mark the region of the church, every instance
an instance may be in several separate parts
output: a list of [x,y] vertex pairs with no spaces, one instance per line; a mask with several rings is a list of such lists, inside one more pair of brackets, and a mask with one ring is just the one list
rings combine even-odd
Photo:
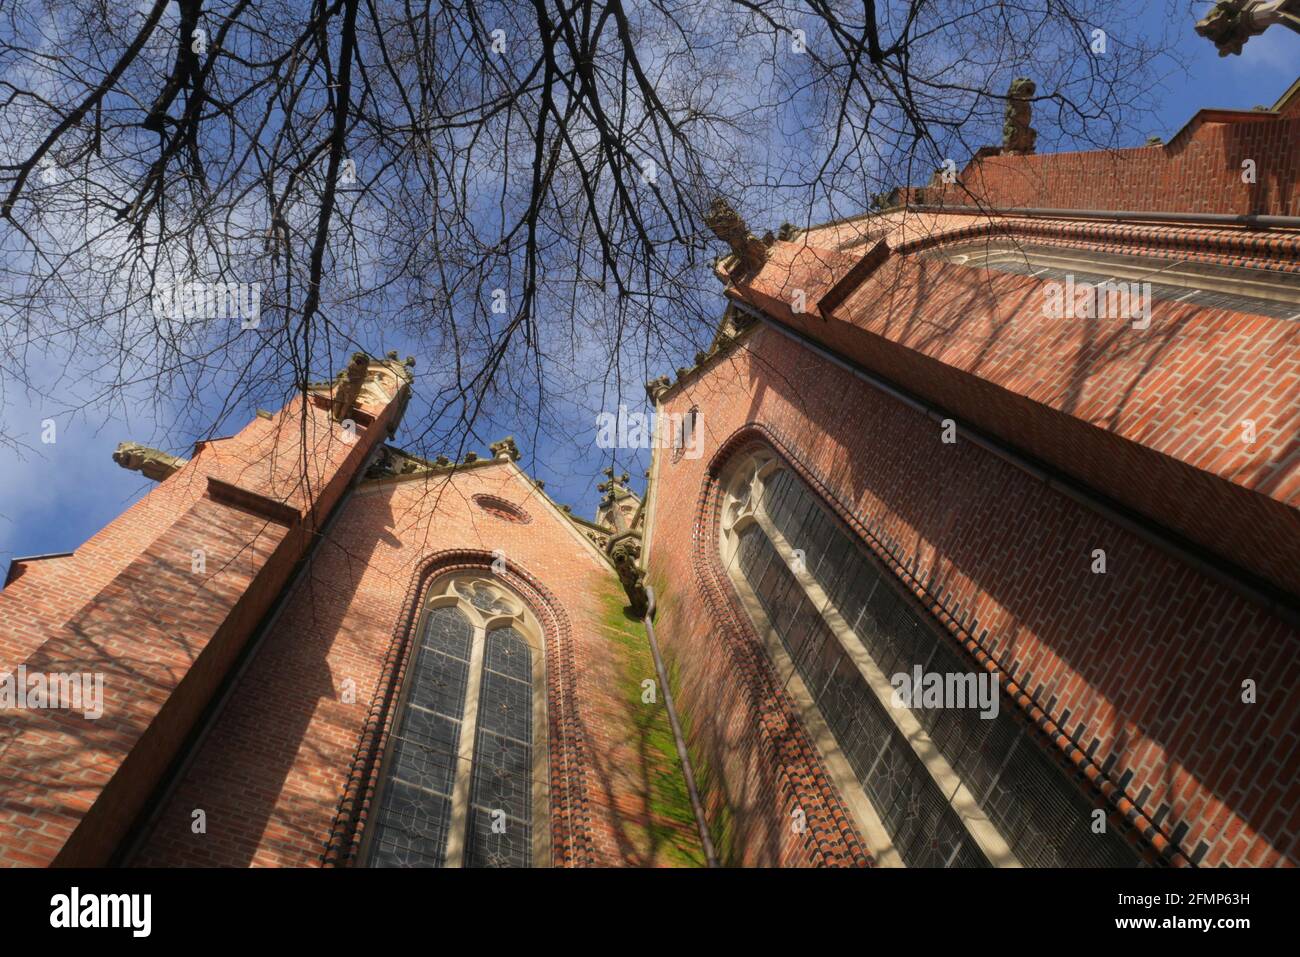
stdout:
[[400,442],[415,360],[359,353],[334,377],[183,458],[124,442],[113,458],[158,484],[73,553],[14,560],[0,596],[0,666],[10,694],[0,716],[0,864],[138,867],[1268,867],[1300,864],[1300,245],[1300,82],[1267,110],[1201,110],[1169,141],[1110,151],[1038,154],[1030,121],[1031,80],[1011,85],[1003,141],[926,183],[877,197],[858,218],[758,235],[720,198],[706,223],[720,240],[718,332],[692,365],[646,384],[656,443],[643,494],[610,469],[588,519],[552,501],[509,437],[456,460],[413,456]]

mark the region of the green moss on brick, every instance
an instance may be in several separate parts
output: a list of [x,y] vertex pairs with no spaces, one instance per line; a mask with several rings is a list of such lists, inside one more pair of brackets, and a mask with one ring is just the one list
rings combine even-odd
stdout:
[[[693,726],[689,709],[681,692],[678,663],[670,649],[661,640],[660,648],[683,734],[686,740],[696,780],[696,787],[706,811],[706,821],[719,863],[725,866],[737,866],[739,862],[735,846],[734,813],[726,800],[712,800],[720,783],[711,763],[690,743],[694,741]],[[654,589],[656,604],[655,624],[672,622],[677,604],[677,596],[659,572],[651,572],[648,580]]]
[[689,745],[694,739],[692,718],[688,708],[684,704],[679,675],[679,667],[675,656],[661,644],[660,651],[663,658],[683,735],[687,743],[695,778],[697,791],[706,810],[706,821],[717,859],[724,866],[739,866],[735,843],[734,815],[730,806],[725,800],[717,801],[715,809],[710,809],[711,801],[719,784],[713,766],[699,750]]
[[619,669],[619,695],[626,703],[630,730],[637,741],[648,769],[648,793],[646,797],[649,825],[633,822],[623,822],[625,833],[637,846],[651,848],[654,862],[671,866],[700,867],[706,863],[698,837],[695,819],[661,690],[657,692],[655,704],[642,704],[642,681],[647,678],[658,679],[644,624],[628,616],[625,610],[626,596],[620,591],[611,590],[603,598],[603,629],[620,656]]

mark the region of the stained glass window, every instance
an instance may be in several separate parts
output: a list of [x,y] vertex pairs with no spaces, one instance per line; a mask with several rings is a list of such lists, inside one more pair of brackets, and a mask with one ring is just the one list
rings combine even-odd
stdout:
[[474,761],[474,770],[467,866],[526,866],[529,860],[532,759],[532,708],[531,651],[526,641],[511,627],[495,629],[487,634]]
[[[814,492],[789,469],[766,470],[760,500],[750,503],[753,466],[745,463],[732,493],[742,507],[728,511],[734,566],[753,593],[900,856],[908,866],[989,866],[989,861],[914,748],[853,657],[847,642],[868,656],[883,676],[910,672],[918,664],[927,672],[958,674],[972,670],[942,628],[905,599],[886,571],[820,502]],[[1134,866],[1138,859],[1128,844],[1111,830],[1099,835],[1092,830],[1094,804],[1006,708],[990,719],[971,707],[911,709],[925,733],[1021,864],[1028,866]],[[837,634],[826,618],[832,611],[853,636]]]
[[472,629],[470,621],[456,606],[431,609],[426,616],[406,699],[392,744],[388,781],[373,827],[377,828],[372,843],[372,866],[407,867],[441,867],[445,862],[453,784],[467,687]]
[[521,629],[525,627],[520,603],[486,581],[457,581],[442,590],[458,601],[427,610],[383,772],[383,780],[368,841],[370,866],[395,867],[487,866],[521,867],[533,864],[536,747],[535,690],[541,660]]

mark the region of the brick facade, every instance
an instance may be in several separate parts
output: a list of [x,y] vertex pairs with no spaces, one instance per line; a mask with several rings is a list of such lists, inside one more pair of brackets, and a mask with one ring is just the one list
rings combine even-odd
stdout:
[[250,635],[276,598],[313,533],[397,412],[395,403],[383,401],[357,411],[358,426],[353,439],[315,402],[296,402],[272,419],[257,418],[236,436],[202,444],[184,467],[71,555],[18,567],[0,598],[0,615],[6,623],[0,652],[7,669],[24,663],[29,672],[92,672],[104,675],[104,716],[96,721],[68,711],[9,709],[0,718],[6,739],[4,796],[0,801],[0,860],[12,864],[102,864],[109,859]]
[[[767,734],[798,738],[770,687],[773,680],[721,662],[715,644],[748,641],[754,672],[769,668],[745,628],[717,614],[710,586],[692,569],[693,555],[716,550],[716,531],[706,501],[692,508],[665,504],[695,501],[708,482],[709,459],[734,435],[755,424],[796,462],[847,522],[927,605],[979,667],[998,667],[1012,698],[1044,732],[1042,741],[1078,769],[1099,802],[1136,822],[1144,847],[1158,859],[1207,865],[1295,863],[1300,852],[1296,794],[1300,707],[1291,691],[1300,677],[1300,630],[972,443],[942,444],[937,423],[765,327],[739,351],[680,384],[662,408],[670,414],[699,406],[705,433],[704,457],[660,460],[649,567],[671,596],[658,631],[683,672],[682,709],[708,717],[694,728],[693,746],[723,769],[725,814],[732,814],[746,863],[817,862],[815,840],[778,827],[809,783],[825,781],[816,761],[796,751],[775,758]],[[1095,576],[1088,567],[1093,547],[1106,548],[1110,571]],[[1241,703],[1241,680],[1252,677],[1261,690],[1258,704]]]
[[[163,809],[134,864],[165,866],[201,864],[275,866],[347,865],[354,862],[374,788],[376,764],[392,721],[391,700],[407,666],[411,622],[428,583],[439,574],[471,567],[488,573],[495,556],[504,556],[507,570],[499,579],[528,601],[545,630],[554,865],[671,864],[689,858],[699,840],[688,821],[665,814],[648,780],[675,771],[637,737],[636,712],[643,706],[621,671],[630,665],[610,634],[622,603],[617,578],[605,560],[513,464],[502,462],[454,473],[448,477],[366,482],[352,495],[226,707]],[[474,503],[474,496],[490,496],[519,507],[532,519],[525,524],[509,521]],[[191,834],[190,815],[196,807],[207,811],[208,834]],[[356,689],[353,702],[342,700],[345,679]],[[654,675],[643,659],[636,675]]]
[[[1179,221],[1179,212],[1297,216],[1299,96],[1268,112],[1203,111],[1167,145],[1111,152],[977,157],[954,186],[906,193],[926,205],[827,225],[768,243],[764,266],[749,276],[718,267],[730,308],[719,342],[696,367],[653,389],[660,414],[700,413],[700,455],[658,450],[645,509],[621,498],[617,530],[573,520],[502,449],[490,460],[420,465],[412,475],[369,471],[406,407],[406,378],[381,361],[348,422],[339,423],[340,380],[195,451],[193,458],[70,556],[16,562],[0,600],[0,669],[104,674],[104,718],[41,710],[0,713],[0,865],[356,866],[413,648],[412,628],[431,583],[468,568],[494,575],[526,603],[543,630],[552,865],[698,865],[704,860],[662,700],[643,700],[643,682],[657,677],[646,636],[604,545],[643,519],[645,576],[656,597],[658,635],[714,842],[724,863],[752,866],[872,866],[876,861],[719,559],[720,476],[734,457],[762,444],[796,471],[977,669],[992,672],[1037,743],[1150,864],[1290,866],[1300,861],[1300,461],[1300,324],[1230,309],[1156,300],[1149,328],[1042,317],[1043,281],[971,268],[930,255],[981,239],[1297,273],[1300,242],[1293,227]],[[971,196],[992,207],[1111,208],[1170,214],[1164,222],[961,211]],[[1257,183],[1240,182],[1243,158],[1257,161]],[[1259,430],[1250,444],[1233,435],[1245,418]],[[946,418],[963,426],[957,442],[942,440]],[[1108,556],[1104,575],[1091,568],[1095,548]]]
[[[726,603],[731,586],[716,574],[717,529],[710,489],[725,448],[747,437],[776,448],[966,649],[974,667],[992,670],[1062,765],[1153,861],[1210,865],[1295,863],[1300,854],[1299,742],[1296,595],[1300,587],[1300,372],[1295,321],[1155,300],[1149,327],[1043,318],[1043,281],[963,267],[920,255],[962,242],[995,240],[1295,273],[1300,246],[1294,230],[1179,222],[1177,213],[1296,215],[1300,211],[1300,99],[1294,87],[1272,111],[1201,111],[1169,144],[1116,151],[1018,156],[983,150],[953,183],[897,192],[915,206],[831,224],[771,242],[757,274],[732,276],[733,259],[717,267],[732,300],[874,374],[884,392],[767,326],[729,355],[724,347],[661,397],[661,413],[702,412],[704,457],[661,456],[655,493],[661,504],[652,513],[650,576],[673,595],[661,632],[683,670],[683,708],[708,715],[691,744],[722,769],[723,784],[710,812],[736,832],[745,863],[829,863],[823,841],[854,843],[853,827],[833,815],[836,799],[817,759],[800,748],[790,708],[747,620]],[[1170,213],[1166,223],[943,210],[962,206]],[[972,441],[943,444],[940,416],[952,416],[1030,464],[1027,472]],[[818,810],[817,833],[802,837],[778,826],[794,804]],[[1133,533],[1129,515],[1153,521],[1172,551]],[[1092,575],[1087,558],[1101,546],[1112,563],[1106,576]],[[1241,702],[1245,679],[1272,691],[1252,706]],[[1186,543],[1203,548],[1210,564],[1188,564]],[[1240,441],[1242,420],[1257,424],[1255,442]],[[1242,178],[1246,159],[1255,161],[1255,183]]]
[[[899,252],[868,275],[829,316],[791,312],[788,291],[805,280],[764,275],[736,295],[945,409],[1074,476],[1284,588],[1300,592],[1300,452],[1294,444],[1300,421],[1300,329],[1294,321],[1154,299],[1149,328],[1139,331],[1126,322],[1043,318],[1044,280],[977,270],[922,257],[905,243]],[[1145,247],[1113,240],[1109,248],[1131,254]],[[1295,269],[1296,239],[1288,236],[1288,268]],[[1254,422],[1256,439],[1244,443],[1242,422]],[[1096,226],[1088,234],[1095,240],[1119,229]],[[999,234],[1020,235],[1018,223],[1010,223]],[[1241,252],[1241,259],[1253,265],[1267,261]],[[942,248],[949,240],[921,247]],[[1222,522],[1225,513],[1241,520]]]
[[[1300,139],[1300,96],[1293,96],[1269,110],[1201,110],[1165,144],[1122,149],[1015,156],[990,155],[976,158],[959,174],[957,184],[931,183],[921,199],[928,203],[962,204],[977,201],[997,208],[1113,209],[1184,213],[1209,212],[1300,216],[1300,155],[1294,147]],[[1255,182],[1243,180],[1243,161],[1255,162]]]

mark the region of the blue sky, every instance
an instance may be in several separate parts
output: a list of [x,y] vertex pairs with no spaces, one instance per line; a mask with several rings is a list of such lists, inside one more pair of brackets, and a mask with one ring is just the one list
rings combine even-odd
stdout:
[[[72,415],[59,400],[58,370],[65,358],[47,355],[40,360],[49,371],[38,391],[27,392],[11,383],[0,386],[0,415],[10,432],[26,438],[23,450],[0,449],[0,569],[16,556],[72,551],[148,489],[150,482],[115,465],[109,457],[119,441],[129,439],[163,446],[182,455],[198,433],[177,428],[160,432],[156,420],[133,417],[130,406],[83,409]],[[1152,134],[1168,139],[1201,107],[1250,108],[1258,104],[1271,105],[1300,73],[1300,36],[1277,26],[1250,41],[1241,57],[1220,58],[1212,44],[1193,33],[1194,15],[1182,5],[1182,21],[1169,19],[1165,6],[1156,3],[1139,19],[1123,27],[1135,35],[1170,30],[1187,72],[1171,68],[1151,92],[1151,114],[1142,125],[1121,132],[1119,145],[1140,145]],[[610,463],[609,454],[595,447],[595,410],[617,408],[618,397],[594,395],[575,402],[558,434],[529,439],[528,430],[508,421],[485,421],[468,447],[485,452],[487,442],[514,431],[526,456],[523,464],[547,483],[547,490],[559,502],[573,505],[577,513],[589,517],[596,504],[600,468]],[[253,415],[254,405],[233,410],[216,434],[228,434]],[[686,364],[697,346],[685,343],[680,356],[669,357],[651,373],[671,373],[677,366]],[[378,329],[370,351],[408,350],[386,330]],[[648,461],[644,454],[614,463],[639,478]],[[639,374],[623,388],[624,402],[643,402]],[[44,420],[55,420],[58,439],[50,445],[40,441]],[[780,223],[750,223],[757,233]],[[203,417],[190,408],[184,418],[191,423]],[[422,356],[420,373],[435,361]],[[409,424],[394,441],[402,446]],[[269,405],[273,398],[264,395],[258,404]],[[798,148],[775,143],[772,149]],[[321,376],[338,370],[318,369]]]

